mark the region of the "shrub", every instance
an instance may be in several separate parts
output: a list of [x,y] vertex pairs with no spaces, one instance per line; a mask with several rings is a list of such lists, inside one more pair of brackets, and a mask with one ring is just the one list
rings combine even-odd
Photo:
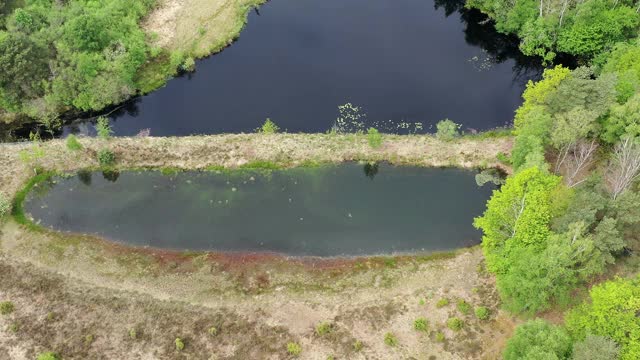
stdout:
[[364,345],[360,340],[356,340],[353,344],[353,350],[356,352],[358,352],[362,350],[364,346]]
[[322,322],[316,326],[315,331],[318,336],[323,336],[330,333],[332,331],[333,327],[333,325],[331,323],[327,322]]
[[414,328],[415,330],[424,332],[428,331],[428,320],[424,318],[420,317],[422,318],[417,318],[414,322]]
[[589,335],[583,341],[575,343],[573,346],[572,360],[613,360],[618,359],[620,352],[620,346],[614,341],[609,338],[603,336]]
[[452,330],[454,331],[458,331],[462,329],[463,325],[464,324],[462,320],[456,317],[452,317],[447,320],[447,327]]
[[459,299],[457,302],[457,308],[461,313],[465,315],[469,315],[471,313],[472,309],[471,305],[464,300],[463,299]]
[[96,127],[96,131],[99,138],[106,140],[110,138],[113,133],[108,118],[102,116],[97,119]]
[[441,331],[438,331],[436,334],[436,341],[440,342],[444,342],[445,338],[445,334]]
[[267,118],[265,122],[258,130],[259,133],[264,134],[274,134],[278,132],[279,132],[280,128],[269,118]]
[[101,167],[108,167],[113,165],[114,164],[116,159],[114,153],[110,150],[105,148],[98,151],[98,161]]
[[134,328],[130,328],[128,332],[129,338],[133,340],[137,339],[138,335],[137,330]]
[[393,347],[397,346],[398,342],[396,336],[392,333],[389,332],[385,334],[384,339],[384,343],[388,346]]
[[369,128],[368,131],[367,136],[368,142],[371,147],[375,149],[379,148],[382,144],[382,136],[377,129],[373,128]]
[[296,357],[300,355],[302,351],[302,346],[295,342],[291,342],[287,344],[287,352],[291,355]]
[[60,360],[60,359],[56,353],[52,352],[44,352],[46,353],[42,353],[38,354],[36,359],[39,360]]
[[436,133],[436,137],[440,139],[448,141],[452,140],[460,135],[459,130],[461,126],[452,121],[448,119],[446,119],[438,122],[436,125],[437,132]]
[[11,204],[9,200],[4,193],[0,192],[0,218],[2,218],[10,213],[11,209]]
[[191,72],[195,71],[195,62],[193,58],[191,57],[187,57],[180,66],[180,70],[187,72]]
[[504,353],[504,360],[535,359],[566,359],[569,355],[571,351],[571,341],[565,330],[557,326],[552,325],[541,319],[536,319],[523,324],[516,329],[515,333],[508,341]]
[[185,344],[183,340],[180,338],[176,338],[175,341],[175,346],[177,351],[181,351],[185,348]]
[[482,306],[475,308],[475,314],[477,318],[481,320],[485,320],[489,319],[490,315],[490,310],[486,307]]
[[449,304],[449,300],[446,298],[442,298],[436,303],[436,307],[439,308],[441,308],[448,305]]
[[218,329],[214,326],[213,326],[208,329],[208,333],[213,336],[217,335],[218,333]]
[[10,314],[15,311],[15,306],[12,302],[8,301],[2,301],[4,302],[0,302],[0,314],[2,315],[6,315]]
[[72,151],[77,151],[82,149],[82,146],[75,135],[72,134],[67,137],[66,142],[67,149],[71,150]]

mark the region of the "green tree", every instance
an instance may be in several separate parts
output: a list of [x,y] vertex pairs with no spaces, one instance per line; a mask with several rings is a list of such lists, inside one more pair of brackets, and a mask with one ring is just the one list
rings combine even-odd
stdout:
[[613,340],[621,346],[620,360],[640,359],[640,318],[637,314],[640,309],[640,278],[636,277],[632,279],[619,279],[594,286],[590,291],[590,302],[581,305],[568,312],[565,318],[567,328],[575,339],[583,340],[589,334],[604,336]]
[[448,141],[452,140],[460,135],[459,132],[461,125],[457,124],[449,119],[445,119],[440,121],[436,124],[437,133],[436,131],[436,137],[440,139]]
[[44,90],[41,83],[49,75],[49,71],[47,63],[47,53],[45,49],[37,44],[28,37],[24,35],[11,33],[0,40],[0,106],[12,110],[18,110],[23,100],[35,98],[42,95]]
[[549,226],[551,218],[560,211],[555,207],[562,202],[563,197],[568,198],[559,177],[544,172],[536,168],[530,168],[520,172],[509,178],[501,189],[496,191],[488,202],[486,212],[480,217],[475,219],[474,225],[483,231],[482,247],[487,261],[488,270],[500,274],[507,272],[511,264],[510,253],[515,249],[526,247],[541,250],[545,248],[550,231]]
[[633,137],[640,136],[640,92],[631,97],[626,103],[613,105],[610,110],[609,116],[603,121],[603,130],[601,136],[603,140],[611,144],[615,144],[620,140],[621,136],[626,134]]
[[515,333],[508,341],[503,355],[505,360],[526,360],[557,359],[567,359],[571,352],[571,340],[567,333],[561,328],[547,323],[546,321],[540,319],[536,319],[523,324],[516,329]]
[[616,342],[604,336],[587,335],[585,339],[579,342],[577,342],[573,345],[572,360],[615,360],[619,358],[620,348]]

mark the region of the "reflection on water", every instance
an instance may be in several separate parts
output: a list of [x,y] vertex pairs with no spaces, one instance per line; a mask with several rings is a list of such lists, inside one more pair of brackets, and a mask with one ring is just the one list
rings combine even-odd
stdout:
[[473,217],[480,215],[491,192],[491,187],[476,187],[473,172],[455,169],[435,169],[392,166],[372,163],[364,166],[355,164],[328,167],[269,171],[241,171],[225,173],[191,172],[163,175],[159,172],[116,172],[94,173],[80,172],[76,177],[56,178],[38,187],[27,199],[24,209],[42,224],[59,230],[96,234],[113,240],[140,246],[176,249],[232,251],[266,251],[297,255],[329,256],[344,255],[386,254],[398,252],[446,250],[479,243],[481,234],[471,226]]
[[[334,125],[341,105],[351,103],[362,107],[367,115],[366,127],[373,126],[385,132],[432,132],[437,121],[447,118],[463,124],[463,129],[483,130],[509,124],[521,100],[521,94],[527,81],[539,77],[542,68],[538,62],[519,53],[517,39],[497,33],[484,15],[463,8],[463,1],[421,0],[276,0],[263,5],[258,12],[252,12],[238,42],[221,53],[197,62],[197,72],[171,80],[166,87],[108,111],[117,135],[135,135],[148,128],[151,136],[252,132],[269,117],[283,129],[292,132],[325,132]],[[93,134],[93,127],[84,121],[65,127],[65,133]]]

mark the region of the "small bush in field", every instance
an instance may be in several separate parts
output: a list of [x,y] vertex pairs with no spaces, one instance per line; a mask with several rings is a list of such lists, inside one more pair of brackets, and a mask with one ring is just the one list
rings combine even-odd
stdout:
[[424,318],[420,317],[422,318],[417,318],[414,322],[414,329],[418,331],[425,332],[428,330],[428,320]]
[[398,342],[396,336],[392,333],[389,332],[385,334],[384,339],[384,343],[388,346],[393,347],[397,346]]
[[280,128],[269,118],[267,118],[265,122],[258,130],[259,133],[266,134],[274,134],[278,132],[279,132]]
[[52,352],[44,352],[46,353],[42,353],[38,354],[36,360],[60,360],[60,359],[56,353]]
[[364,345],[360,340],[356,340],[353,344],[353,350],[356,352],[358,352],[362,350],[364,346]]
[[475,314],[477,318],[481,320],[485,320],[489,319],[490,315],[490,310],[486,307],[482,306],[475,308]]
[[369,128],[368,131],[367,136],[368,142],[371,147],[375,149],[379,148],[382,144],[382,136],[377,129],[373,128]]
[[442,298],[436,303],[436,307],[439,308],[441,308],[448,305],[449,304],[449,300],[446,298]]
[[105,148],[98,151],[98,160],[99,164],[103,167],[107,167],[111,166],[115,163],[116,157],[115,159],[115,154],[110,150]]
[[462,314],[467,315],[471,313],[472,309],[471,305],[464,300],[463,299],[459,299],[457,302],[457,308]]
[[295,342],[291,342],[287,344],[287,352],[291,355],[296,357],[300,355],[302,351],[302,346]]
[[449,318],[447,321],[447,327],[452,330],[454,331],[458,331],[461,330],[464,324],[462,320],[456,317],[452,317],[454,318]]
[[333,325],[331,323],[327,322],[322,322],[316,326],[315,331],[318,336],[323,336],[330,333],[332,331],[333,327]]
[[75,135],[72,134],[67,137],[66,142],[67,149],[71,150],[72,151],[77,151],[82,149],[82,146]]
[[0,302],[0,314],[3,315],[7,315],[13,313],[15,309],[15,305],[12,302],[8,301],[2,301],[4,302]]
[[181,351],[185,348],[185,344],[183,340],[180,338],[176,338],[175,341],[175,346],[177,351]]
[[444,119],[446,120],[439,121],[436,125],[437,130],[436,135],[437,138],[448,141],[452,140],[460,135],[459,130],[461,126],[452,121],[448,119]]
[[0,219],[9,214],[11,210],[11,204],[9,200],[4,193],[0,192]]

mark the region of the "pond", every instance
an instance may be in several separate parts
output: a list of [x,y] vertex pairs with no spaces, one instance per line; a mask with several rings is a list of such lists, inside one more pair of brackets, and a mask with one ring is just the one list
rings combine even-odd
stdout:
[[491,186],[477,187],[472,170],[396,167],[383,164],[345,164],[341,165],[271,171],[185,172],[170,175],[155,171],[112,173],[82,172],[72,177],[57,177],[39,185],[26,197],[25,209],[37,223],[57,230],[91,234],[130,245],[179,250],[207,250],[211,251],[268,252],[299,256],[351,256],[451,250],[479,243],[481,233],[472,227],[472,219],[481,214],[492,190]]
[[[518,51],[516,39],[496,33],[492,24],[480,13],[462,9],[462,1],[405,0],[273,0],[251,13],[238,41],[221,53],[197,62],[196,72],[169,81],[166,87],[129,102],[109,115],[116,135],[134,135],[147,128],[153,136],[254,132],[268,117],[288,132],[324,132],[332,128],[339,114],[338,107],[347,103],[360,107],[358,121],[391,133],[432,132],[435,122],[447,118],[462,124],[464,129],[484,130],[510,124],[514,111],[521,103],[521,94],[528,79],[538,78],[542,69],[538,62],[522,56]],[[64,133],[93,133],[93,127],[88,122],[77,122],[65,128]]]

